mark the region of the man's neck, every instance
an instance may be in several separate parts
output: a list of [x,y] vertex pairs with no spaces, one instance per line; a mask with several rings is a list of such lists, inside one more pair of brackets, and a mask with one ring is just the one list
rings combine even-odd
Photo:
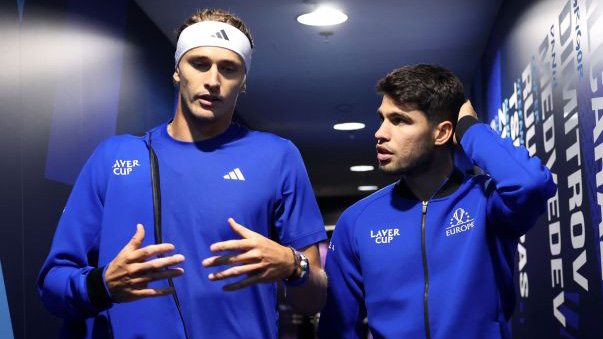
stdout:
[[197,119],[189,114],[184,114],[179,104],[173,120],[168,126],[168,132],[170,136],[179,141],[192,142],[207,140],[222,134],[227,130],[231,123],[231,118],[221,120],[213,122],[209,122]]
[[443,150],[435,152],[434,158],[427,167],[413,174],[405,174],[402,177],[408,187],[416,197],[422,201],[427,201],[433,197],[449,177],[454,169],[453,160],[448,150]]

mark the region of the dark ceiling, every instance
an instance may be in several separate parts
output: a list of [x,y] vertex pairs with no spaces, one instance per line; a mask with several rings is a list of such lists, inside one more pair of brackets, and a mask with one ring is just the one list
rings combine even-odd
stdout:
[[[376,164],[375,140],[373,135],[379,122],[376,112],[381,99],[374,90],[376,82],[391,70],[405,64],[426,63],[437,63],[451,70],[459,76],[468,92],[502,0],[414,0],[396,1],[390,0],[362,1],[358,0],[329,2],[348,14],[349,20],[343,24],[323,28],[304,26],[296,22],[296,17],[315,8],[318,2],[273,0],[263,1],[226,0],[201,2],[189,0],[167,2],[159,0],[137,0],[138,4],[173,43],[175,29],[191,14],[202,7],[227,9],[244,19],[251,30],[255,45],[251,70],[247,82],[247,93],[239,98],[237,111],[250,127],[271,132],[292,140],[302,152],[316,195],[320,198],[355,196],[363,194],[356,189],[360,185],[377,185],[381,187],[395,180],[376,171],[360,173],[350,172],[349,166],[360,164]],[[333,124],[346,121],[358,121],[367,124],[365,129],[353,132],[334,131]],[[326,41],[320,32],[333,32]]]

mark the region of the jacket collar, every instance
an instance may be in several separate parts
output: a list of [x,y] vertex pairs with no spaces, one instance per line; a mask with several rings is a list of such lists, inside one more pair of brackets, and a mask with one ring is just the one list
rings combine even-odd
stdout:
[[[456,191],[460,186],[464,179],[464,175],[459,169],[455,167],[452,173],[446,182],[432,198],[433,199],[438,198],[442,198],[450,195]],[[412,192],[403,179],[401,178],[395,185],[394,190],[401,198],[413,200],[419,200]]]

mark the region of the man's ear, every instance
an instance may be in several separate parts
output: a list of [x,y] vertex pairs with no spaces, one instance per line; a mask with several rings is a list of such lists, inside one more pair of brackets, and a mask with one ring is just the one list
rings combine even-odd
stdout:
[[445,120],[436,125],[434,129],[434,144],[437,146],[445,145],[452,137],[454,133],[453,125],[451,121]]
[[180,81],[179,70],[177,67],[173,74],[173,81],[175,85],[178,85]]

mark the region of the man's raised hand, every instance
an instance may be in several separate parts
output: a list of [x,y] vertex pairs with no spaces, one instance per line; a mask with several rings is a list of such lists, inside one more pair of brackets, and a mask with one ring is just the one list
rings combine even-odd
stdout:
[[175,249],[174,245],[166,243],[148,246],[140,248],[145,234],[143,224],[138,224],[136,233],[128,243],[110,263],[105,272],[105,283],[114,302],[129,302],[144,298],[168,295],[173,292],[170,287],[162,288],[147,288],[147,284],[151,282],[181,276],[185,271],[181,268],[169,268],[170,266],[179,264],[184,262],[184,256],[178,254],[167,257],[158,258],[147,261],[146,260],[154,256],[161,255],[171,252]]
[[213,252],[238,251],[242,253],[227,255],[215,256],[205,259],[202,263],[204,267],[211,267],[223,265],[238,265],[218,272],[209,274],[209,280],[216,281],[237,276],[248,275],[248,277],[237,282],[223,286],[224,291],[234,291],[254,284],[275,282],[290,277],[295,269],[295,259],[290,248],[281,245],[259,234],[248,229],[229,218],[228,222],[232,230],[243,239],[237,240],[229,240],[212,244],[209,249]]

